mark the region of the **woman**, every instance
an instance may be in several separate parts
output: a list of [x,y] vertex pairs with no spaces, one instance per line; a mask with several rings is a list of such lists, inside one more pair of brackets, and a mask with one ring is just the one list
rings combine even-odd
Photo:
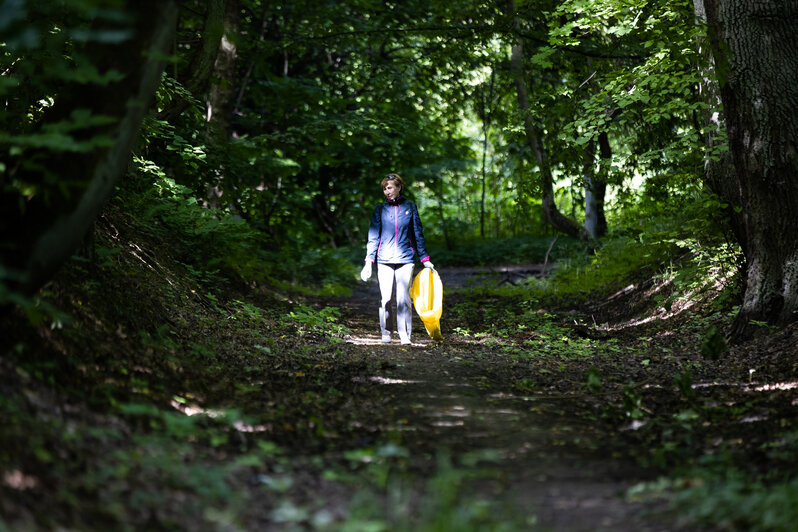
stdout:
[[404,188],[404,182],[398,174],[392,173],[382,179],[381,184],[386,201],[376,207],[370,222],[366,252],[365,264],[361,272],[361,279],[365,282],[371,277],[373,263],[377,261],[377,269],[381,298],[379,313],[380,325],[383,343],[391,343],[390,325],[392,321],[390,314],[390,304],[395,288],[396,300],[396,320],[398,335],[402,345],[411,345],[412,311],[409,289],[413,279],[414,255],[417,251],[423,266],[434,269],[425,248],[422,226],[416,205],[401,195]]

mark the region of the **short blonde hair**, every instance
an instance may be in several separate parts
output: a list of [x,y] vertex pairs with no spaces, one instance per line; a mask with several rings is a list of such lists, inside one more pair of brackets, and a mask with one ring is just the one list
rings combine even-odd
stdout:
[[399,174],[393,173],[389,173],[382,179],[381,184],[382,189],[384,190],[388,182],[392,182],[400,189],[400,193],[404,188],[404,181]]

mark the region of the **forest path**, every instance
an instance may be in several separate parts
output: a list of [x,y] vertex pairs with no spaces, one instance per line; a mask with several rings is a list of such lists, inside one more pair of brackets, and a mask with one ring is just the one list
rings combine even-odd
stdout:
[[[468,497],[485,498],[524,517],[529,530],[586,531],[677,531],[674,525],[648,515],[651,508],[625,497],[626,490],[646,479],[646,473],[618,451],[617,441],[586,420],[582,390],[575,390],[574,397],[540,399],[523,395],[502,377],[511,359],[498,353],[500,346],[485,344],[473,338],[453,334],[446,322],[446,297],[443,318],[444,343],[436,345],[428,337],[420,320],[414,315],[412,346],[401,346],[395,336],[392,345],[380,344],[377,315],[378,287],[373,278],[349,297],[334,303],[344,311],[343,322],[353,331],[348,340],[372,357],[379,357],[375,374],[360,377],[375,384],[374,394],[389,405],[394,419],[383,420],[383,426],[400,434],[401,445],[407,448],[419,471],[429,471],[429,463],[442,453],[450,454],[453,464],[474,461],[493,469],[492,479],[469,484]],[[492,270],[456,269],[439,271],[445,288],[468,286],[486,278],[513,280],[513,276],[534,274],[537,265]]]

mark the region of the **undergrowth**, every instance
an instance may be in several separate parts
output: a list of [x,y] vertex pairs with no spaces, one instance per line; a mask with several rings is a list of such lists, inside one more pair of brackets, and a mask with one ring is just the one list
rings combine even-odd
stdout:
[[[4,323],[6,345],[0,400],[3,519],[44,529],[70,522],[76,529],[163,527],[191,526],[222,530],[241,526],[241,515],[289,526],[326,530],[522,530],[534,526],[534,518],[515,514],[495,503],[469,494],[469,482],[491,477],[490,469],[440,459],[424,486],[413,485],[407,473],[407,450],[374,427],[350,417],[355,403],[382,410],[351,377],[368,372],[370,361],[354,358],[342,339],[350,333],[336,307],[317,308],[301,299],[302,294],[343,294],[355,273],[350,250],[268,250],[268,240],[229,211],[207,211],[178,186],[165,179],[156,194],[123,189],[99,223],[94,259],[75,258],[37,299],[24,301],[14,322]],[[746,396],[719,403],[694,385],[713,376],[727,347],[717,330],[734,310],[739,253],[721,234],[689,225],[690,216],[652,225],[657,230],[609,235],[593,254],[563,241],[552,275],[511,284],[488,284],[452,294],[458,303],[446,307],[447,332],[509,361],[507,373],[483,378],[525,397],[568,392],[601,398],[601,408],[587,414],[595,422],[622,428],[630,446],[623,450],[646,465],[669,473],[658,483],[641,484],[630,497],[665,496],[685,519],[727,530],[788,530],[794,518],[795,481],[762,470],[762,464],[778,464],[781,471],[791,471],[796,439],[790,419],[759,448],[760,463],[740,468],[736,458],[752,451],[732,443],[711,454],[712,462],[701,454],[724,421],[750,418],[763,409]],[[686,299],[704,302],[679,329],[679,338],[671,343],[656,342],[657,328],[620,340],[578,311],[566,311],[560,303],[601,298],[644,278],[671,288],[651,297],[648,305],[669,313]],[[551,239],[483,242],[471,250],[473,263],[488,264],[502,257],[534,262],[546,255]],[[318,501],[299,503],[309,483],[298,480],[311,471],[325,481],[324,489],[356,495],[343,516]],[[57,509],[48,515],[33,515],[29,494],[48,501]],[[712,337],[720,347],[696,359],[683,354]],[[456,254],[434,259],[443,268]],[[564,383],[565,369],[579,381]],[[304,458],[292,456],[293,448],[303,448]]]
[[[719,207],[709,198],[702,204],[659,220],[640,233],[622,232],[607,236],[593,253],[573,253],[560,259],[548,278],[531,278],[515,283],[492,283],[455,292],[455,296],[469,296],[446,310],[446,318],[457,324],[451,332],[493,347],[496,352],[540,362],[550,356],[561,364],[580,364],[583,369],[583,390],[609,399],[601,411],[604,419],[627,433],[628,451],[646,468],[663,472],[661,481],[641,484],[627,495],[666,502],[683,527],[706,526],[721,530],[786,531],[794,528],[796,491],[794,463],[784,462],[795,448],[794,423],[780,405],[777,391],[773,397],[701,386],[719,378],[721,364],[744,383],[756,378],[759,360],[731,361],[722,330],[734,318],[739,302],[742,254],[722,226],[712,225],[710,211]],[[645,300],[629,317],[641,318],[640,312],[670,320],[669,324],[655,320],[634,344],[614,347],[601,332],[601,326],[583,314],[551,313],[546,309],[617,298],[619,305],[627,305],[634,296]],[[539,371],[516,375],[514,386],[519,393],[544,395],[557,384]],[[619,357],[639,363],[635,378],[627,381],[634,372],[618,375],[611,362]],[[666,343],[654,342],[655,337],[667,332],[664,327],[677,330],[678,337]],[[672,392],[656,392],[640,384],[655,382]],[[750,432],[747,423],[762,423],[764,428]],[[671,363],[675,369],[663,374],[657,369]]]
[[[736,303],[740,289],[739,282],[743,259],[740,247],[732,243],[729,228],[718,220],[718,212],[723,207],[713,196],[702,196],[680,211],[655,215],[641,212],[637,215],[652,217],[642,230],[621,229],[608,235],[590,247],[566,239],[552,248],[551,273],[543,278],[529,278],[513,284],[488,284],[475,289],[484,295],[492,294],[498,297],[514,297],[551,304],[572,304],[605,298],[628,286],[643,281],[673,285],[666,296],[655,296],[656,302],[669,310],[677,299],[710,300],[717,307],[728,307]],[[529,240],[538,251],[527,255],[528,248],[519,239],[490,243],[484,242],[473,250],[474,260],[481,264],[484,257],[497,257],[509,249],[515,249],[529,258],[535,257],[539,263],[545,254],[540,254],[544,241],[538,238]],[[490,249],[485,254],[479,249]]]
[[[408,450],[380,443],[380,428],[358,409],[384,420],[383,404],[370,403],[369,389],[352,381],[352,374],[369,374],[368,362],[352,354],[341,339],[349,333],[336,307],[317,307],[302,301],[298,290],[287,290],[293,281],[267,284],[278,269],[267,264],[268,254],[249,253],[263,242],[240,221],[221,211],[187,223],[200,206],[175,189],[166,196],[119,196],[97,224],[94,259],[75,257],[41,295],[54,310],[32,322],[22,312],[3,324],[3,338],[11,339],[2,361],[0,459],[0,529],[47,530],[62,527],[78,530],[127,530],[150,529],[233,530],[269,523],[281,529],[359,530],[442,530],[445,523],[453,530],[512,530],[507,512],[493,512],[494,504],[468,495],[467,481],[489,473],[442,462],[424,490],[427,495],[420,505],[415,484],[406,478],[401,458]],[[326,271],[318,286],[349,276],[348,265],[336,273],[323,253],[310,254],[296,272]],[[348,494],[340,515],[324,497],[308,502],[309,476],[325,479],[325,498],[336,491]],[[421,513],[384,512],[387,503],[395,510],[413,506]],[[32,501],[45,501],[54,511],[41,513]]]
[[190,189],[165,176],[157,176],[153,182],[148,178],[132,178],[119,190],[115,200],[116,208],[135,218],[137,226],[144,234],[168,240],[173,258],[185,266],[189,274],[208,287],[222,287],[227,283],[246,284],[266,284],[279,291],[309,295],[347,295],[355,281],[354,268],[346,250],[310,247],[304,243],[291,240],[276,246],[266,233],[255,229],[234,210],[228,207],[209,209],[199,203]]
[[467,241],[458,241],[453,249],[447,249],[442,242],[430,241],[427,246],[436,265],[445,266],[471,266],[504,265],[513,264],[553,262],[563,259],[571,254],[584,252],[585,246],[577,240],[563,236],[540,236],[531,235],[499,239],[475,239]]

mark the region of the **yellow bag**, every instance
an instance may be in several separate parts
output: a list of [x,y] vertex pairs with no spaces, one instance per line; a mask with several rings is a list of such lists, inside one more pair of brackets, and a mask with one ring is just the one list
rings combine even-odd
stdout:
[[432,339],[439,342],[444,340],[440,330],[440,320],[442,312],[442,302],[443,290],[441,281],[438,272],[429,268],[424,268],[415,277],[410,290],[410,294],[416,311],[420,317],[426,328],[428,333]]

